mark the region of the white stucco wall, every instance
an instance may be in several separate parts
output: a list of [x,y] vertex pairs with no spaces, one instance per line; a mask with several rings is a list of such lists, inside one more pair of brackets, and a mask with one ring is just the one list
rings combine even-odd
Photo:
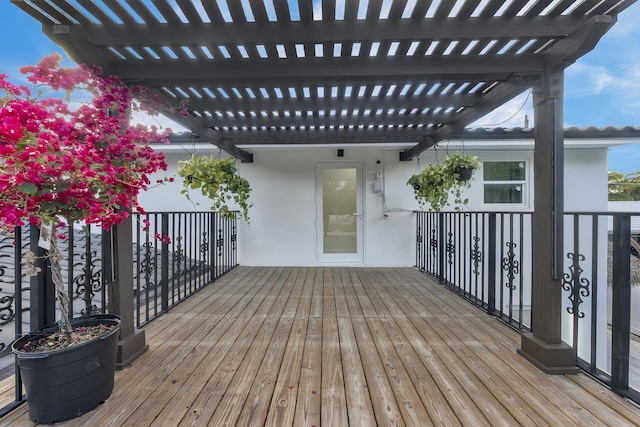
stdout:
[[[414,265],[414,218],[411,210],[418,208],[410,189],[405,183],[415,168],[414,163],[399,162],[399,150],[389,151],[359,147],[346,149],[344,157],[336,157],[336,148],[320,148],[268,149],[254,149],[254,163],[239,165],[241,175],[248,179],[252,187],[250,225],[240,220],[238,234],[239,260],[242,265],[317,265],[316,246],[316,164],[323,162],[361,162],[363,166],[364,224],[364,259],[366,265],[409,266]],[[141,203],[146,210],[204,210],[210,205],[195,193],[190,196],[200,202],[200,206],[195,206],[180,195],[181,181],[178,177],[175,182],[155,188],[140,197]],[[384,169],[387,192],[393,195],[394,208],[403,212],[389,212],[385,218],[383,198],[372,190],[377,171]],[[189,158],[189,154],[185,152],[165,152],[170,168],[167,176],[176,175],[176,160]]]
[[[244,265],[318,265],[316,251],[316,163],[362,162],[363,168],[364,213],[364,266],[413,266],[415,249],[415,219],[412,211],[419,208],[411,188],[405,184],[411,175],[437,157],[441,162],[447,154],[443,149],[423,153],[420,158],[409,162],[399,162],[399,154],[404,148],[345,147],[343,157],[337,157],[337,147],[253,148],[254,162],[249,164],[238,164],[241,175],[248,179],[252,187],[250,225],[240,220],[238,234],[239,262]],[[594,210],[606,210],[606,173],[607,163],[606,148],[567,150],[565,156],[566,187],[565,196],[567,209]],[[470,143],[465,151],[479,156],[480,161],[526,161],[528,181],[525,190],[525,203],[521,206],[486,205],[482,203],[482,171],[478,172],[472,188],[468,190],[469,210],[533,210],[533,146],[524,144],[509,150],[499,149],[492,145],[490,150],[479,150]],[[190,194],[201,205],[195,206],[179,193],[182,188],[181,180],[177,175],[176,160],[189,158],[194,147],[166,147],[165,153],[171,169],[164,176],[176,176],[176,182],[159,186],[140,196],[141,204],[149,211],[179,211],[208,210],[209,202],[198,194]],[[373,186],[377,170],[383,173],[384,195],[374,192]],[[197,146],[196,154],[218,155],[218,150],[211,146]]]

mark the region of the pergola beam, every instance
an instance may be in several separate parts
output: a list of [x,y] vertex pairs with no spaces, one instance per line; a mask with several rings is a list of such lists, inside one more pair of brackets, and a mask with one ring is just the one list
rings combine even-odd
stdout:
[[533,76],[515,78],[496,87],[471,108],[466,110],[461,113],[453,120],[440,128],[430,136],[426,137],[415,146],[400,153],[400,161],[407,161],[443,140],[451,137],[462,128],[492,111],[499,106],[502,105],[524,91],[526,88],[531,86],[537,79]]
[[514,73],[521,74],[541,73],[544,69],[541,57],[533,55],[522,55],[510,56],[488,55],[470,58],[460,57],[432,57],[422,56],[397,58],[389,57],[373,57],[307,58],[302,62],[294,58],[282,59],[276,62],[261,62],[256,60],[228,59],[221,61],[198,62],[187,59],[176,60],[170,59],[159,59],[151,61],[115,61],[115,72],[124,80],[143,79],[151,84],[181,84],[214,81],[218,84],[227,83],[247,84],[258,79],[268,85],[278,81],[284,85],[298,82],[319,83],[330,81],[352,81],[360,79],[388,79],[390,75],[397,79],[445,79],[449,81],[504,80]]
[[[348,98],[340,94],[335,97],[326,97],[322,99],[275,98],[263,99],[251,99],[249,104],[246,99],[250,97],[245,93],[243,98],[224,98],[218,93],[215,104],[215,109],[212,109],[212,104],[201,88],[197,86],[191,86],[203,95],[203,100],[194,96],[189,103],[189,109],[195,111],[242,111],[246,114],[250,111],[258,113],[262,111],[269,112],[280,111],[299,111],[303,113],[320,108],[328,115],[330,111],[335,111],[335,115],[339,115],[343,111],[352,111],[356,110],[361,113],[370,109],[373,116],[378,109],[386,111],[393,110],[398,111],[403,110],[410,111],[414,109],[423,110],[428,106],[429,97],[425,93],[421,96],[412,95],[408,96],[404,95],[386,96],[379,100],[375,109],[371,110],[371,102],[366,98]],[[481,94],[446,94],[438,96],[438,104],[442,108],[465,106],[471,106],[481,99]],[[228,92],[233,91],[231,87],[222,88]],[[258,88],[251,88],[255,92]],[[343,93],[345,88],[340,87]],[[377,83],[366,83],[372,85]]]
[[237,44],[235,43],[252,44],[290,43],[293,39],[300,43],[357,42],[374,39],[416,40],[417,36],[421,39],[466,39],[531,37],[548,39],[564,37],[581,25],[581,20],[575,16],[531,17],[522,16],[506,20],[499,18],[467,18],[463,27],[456,18],[446,18],[437,22],[411,21],[398,26],[398,21],[386,20],[368,21],[364,20],[356,22],[336,21],[291,22],[285,28],[276,22],[245,23],[239,22],[230,22],[202,23],[197,20],[188,24],[178,23],[164,24],[158,23],[132,24],[122,28],[116,24],[81,27],[86,38],[97,46],[114,46],[129,45],[133,39],[137,45]]
[[601,38],[611,27],[616,21],[616,17],[607,15],[598,15],[589,19],[587,23],[574,31],[567,37],[556,44],[544,53],[544,62],[546,69],[555,69],[559,67],[563,69],[569,66],[579,58],[593,49]]
[[169,117],[174,121],[189,129],[192,132],[207,140],[229,154],[245,163],[253,163],[253,154],[241,149],[217,132],[209,127],[204,126],[198,119],[190,115],[186,117],[179,114],[176,114]]

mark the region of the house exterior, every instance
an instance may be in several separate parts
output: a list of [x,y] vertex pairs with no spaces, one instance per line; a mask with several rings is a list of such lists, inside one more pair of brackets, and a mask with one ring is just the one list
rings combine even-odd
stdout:
[[[208,2],[199,10],[190,2],[153,1],[153,9],[102,4],[86,10],[67,0],[50,0],[43,7],[19,0],[11,2],[40,21],[44,32],[77,62],[95,65],[127,82],[139,82],[171,103],[187,103],[186,115],[175,113],[174,120],[245,163],[241,173],[254,183],[256,214],[251,226],[239,226],[240,263],[304,265],[406,265],[412,257],[412,210],[418,207],[404,183],[415,170],[418,155],[423,163],[433,160],[430,148],[455,140],[461,130],[527,89],[532,93],[535,132],[522,137],[536,147],[520,154],[534,160],[534,166],[497,149],[494,156],[487,148],[475,150],[483,162],[512,161],[521,180],[509,183],[510,201],[535,211],[536,231],[532,239],[535,266],[532,271],[532,333],[523,334],[519,354],[549,374],[576,372],[575,349],[561,341],[562,296],[560,292],[563,249],[564,200],[573,197],[583,204],[595,193],[593,183],[599,169],[579,171],[586,180],[574,187],[564,144],[563,126],[564,70],[592,49],[634,0],[562,2],[405,2],[337,2],[325,2],[317,9],[312,1],[266,3]],[[180,186],[158,189],[141,202],[149,209],[168,205]],[[471,209],[484,208],[484,188],[503,184],[489,181],[470,193]],[[130,247],[129,230],[115,230],[117,239]],[[334,208],[328,209],[327,188],[335,189]],[[181,201],[176,207],[194,208]],[[340,196],[352,191],[349,201]]]
[[[465,132],[464,139],[453,139],[409,162],[399,161],[399,154],[405,147],[362,144],[348,147],[295,145],[281,146],[251,146],[255,162],[247,164],[238,162],[240,174],[249,180],[252,187],[250,222],[239,221],[239,262],[244,265],[288,265],[301,266],[326,265],[411,266],[415,257],[415,218],[413,211],[421,209],[414,197],[412,189],[406,183],[410,176],[429,163],[443,160],[447,152],[461,150],[477,156],[482,163],[507,163],[522,171],[511,181],[488,181],[484,179],[484,166],[476,173],[471,187],[465,194],[469,201],[464,211],[533,211],[533,143],[532,129],[510,129],[479,129]],[[607,149],[612,146],[634,142],[640,137],[640,128],[609,129],[567,129],[565,139],[565,184],[564,195],[566,211],[607,211]],[[170,168],[166,175],[178,177],[174,182],[159,186],[140,196],[142,204],[148,211],[168,211],[206,210],[210,203],[199,194],[190,193],[190,197],[199,205],[195,206],[181,194],[182,180],[177,175],[177,161],[190,158],[191,154],[217,156],[219,149],[211,145],[182,138],[162,148]],[[356,204],[323,219],[323,185],[321,177],[326,170],[355,169]],[[324,253],[324,236],[355,239],[355,247],[348,247],[345,252]],[[489,186],[510,188],[517,195],[504,200],[488,200],[484,189]]]
[[[471,129],[461,138],[449,140],[408,163],[398,160],[403,147],[394,146],[384,147],[363,144],[351,147],[292,145],[284,147],[251,146],[255,162],[248,164],[238,163],[240,174],[249,180],[252,186],[250,222],[238,221],[238,262],[243,265],[300,266],[413,266],[416,258],[416,211],[426,209],[418,204],[406,180],[429,163],[445,160],[446,152],[463,151],[477,156],[482,165],[464,196],[469,198],[463,210],[469,212],[517,212],[532,213],[534,189],[533,171],[534,143],[531,129]],[[565,130],[564,173],[564,202],[566,212],[607,212],[607,154],[610,147],[635,142],[640,138],[640,128],[569,129]],[[176,181],[155,188],[140,197],[143,205],[148,211],[208,209],[208,201],[198,194],[190,193],[190,197],[200,206],[195,206],[182,195],[182,180],[177,174],[177,162],[192,155],[219,155],[217,148],[210,145],[178,138],[175,143],[162,147],[170,168],[167,174],[176,176]],[[591,241],[597,237],[600,269],[595,279],[588,270],[582,275],[597,288],[599,312],[611,313],[611,293],[607,286],[607,225],[603,221],[598,227],[598,237],[588,226],[580,229],[580,249],[570,247],[574,239],[572,218],[565,218],[565,252],[579,252],[591,260]],[[357,201],[346,210],[324,216],[322,195],[327,185],[336,185],[321,179],[327,170],[343,170],[354,169]],[[526,216],[523,232],[523,252],[518,258],[522,280],[517,282],[515,292],[523,294],[521,302],[506,299],[500,310],[506,313],[518,313],[521,308],[526,324],[530,321],[532,277],[531,216]],[[601,316],[594,325],[598,338],[598,359],[606,364],[607,326],[610,322]],[[499,164],[509,165],[516,171],[511,181],[490,181],[484,171]],[[569,310],[571,303],[565,290],[562,313],[563,319],[562,340],[571,343],[574,328]],[[356,247],[347,247],[345,253],[334,253],[326,243],[332,239],[350,238],[356,240]],[[592,327],[583,327],[578,337],[579,348],[588,349]],[[495,192],[485,190],[502,186],[507,188],[506,197],[495,199]],[[565,257],[563,272],[570,271],[571,259]],[[584,326],[591,323],[591,311],[585,311]],[[638,329],[635,321],[631,329]],[[445,209],[452,212],[453,205]],[[588,355],[578,354],[587,360]]]

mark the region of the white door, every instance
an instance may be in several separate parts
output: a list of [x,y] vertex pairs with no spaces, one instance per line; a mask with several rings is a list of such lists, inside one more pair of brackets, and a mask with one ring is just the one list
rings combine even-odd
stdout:
[[363,226],[362,173],[362,163],[318,163],[316,168],[317,182],[316,202],[317,206],[317,245],[318,263],[360,263],[364,261],[363,250]]

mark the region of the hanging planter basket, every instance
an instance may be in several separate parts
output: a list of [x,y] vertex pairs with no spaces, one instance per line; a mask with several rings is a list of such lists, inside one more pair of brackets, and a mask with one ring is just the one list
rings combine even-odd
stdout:
[[454,172],[458,175],[457,180],[463,182],[465,182],[470,181],[473,176],[474,170],[474,168],[470,167],[466,167],[464,168],[460,168]]
[[427,166],[420,172],[411,176],[407,184],[413,187],[415,197],[421,206],[428,205],[431,211],[439,211],[450,204],[448,199],[452,196],[455,210],[460,210],[461,206],[466,205],[469,200],[462,197],[463,190],[470,187],[470,182],[475,171],[479,168],[480,164],[476,156],[468,155],[457,152],[447,156],[442,164],[435,163]]

